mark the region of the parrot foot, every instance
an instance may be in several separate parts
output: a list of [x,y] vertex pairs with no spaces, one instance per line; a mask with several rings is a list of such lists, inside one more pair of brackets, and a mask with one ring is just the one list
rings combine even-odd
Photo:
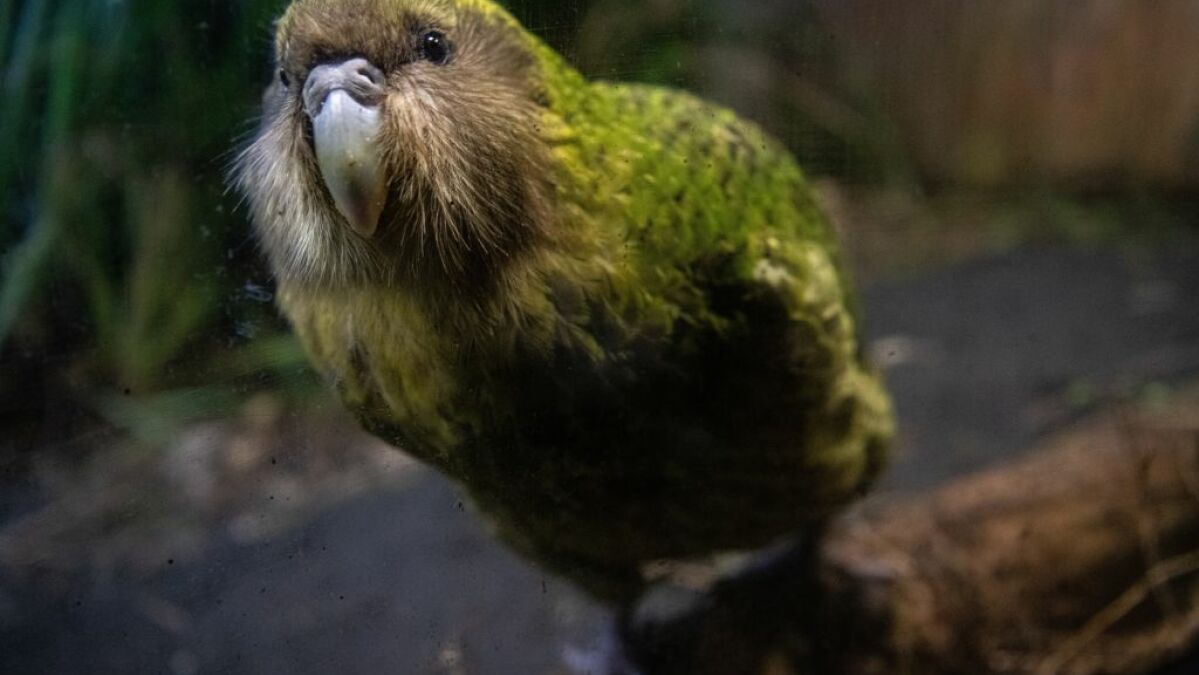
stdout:
[[816,590],[812,584],[815,572],[814,539],[803,540],[760,552],[750,564],[732,576],[723,578],[707,591],[664,583],[651,587],[617,622],[622,654],[643,673],[654,675],[755,675],[761,672],[767,659],[777,654],[783,634],[802,612],[802,608],[812,606],[817,602]]

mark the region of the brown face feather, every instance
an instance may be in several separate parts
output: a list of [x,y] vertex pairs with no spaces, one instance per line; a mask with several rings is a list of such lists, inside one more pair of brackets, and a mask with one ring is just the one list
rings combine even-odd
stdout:
[[[518,28],[496,16],[448,2],[412,0],[299,0],[280,23],[276,48],[281,77],[271,90],[261,131],[239,159],[236,179],[250,202],[258,235],[277,275],[285,282],[335,287],[363,284],[407,284],[417,288],[479,291],[496,282],[506,266],[548,235],[550,229],[545,146],[536,132],[539,115],[536,63]],[[355,234],[336,209],[314,157],[311,123],[300,97],[306,77],[318,65],[357,57],[367,59],[385,74],[379,137],[387,183],[387,196],[377,235],[367,240]],[[432,30],[444,35],[452,51],[443,64],[422,57],[421,39]]]

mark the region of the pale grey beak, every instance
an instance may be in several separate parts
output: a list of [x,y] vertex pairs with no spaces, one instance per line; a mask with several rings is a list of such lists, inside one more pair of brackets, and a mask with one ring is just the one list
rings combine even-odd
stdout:
[[376,231],[387,197],[387,179],[379,139],[382,121],[379,106],[383,98],[384,75],[380,70],[364,59],[354,58],[343,62],[317,66],[309,74],[303,89],[304,107],[312,122],[314,148],[321,174],[339,212],[356,233],[369,239]]

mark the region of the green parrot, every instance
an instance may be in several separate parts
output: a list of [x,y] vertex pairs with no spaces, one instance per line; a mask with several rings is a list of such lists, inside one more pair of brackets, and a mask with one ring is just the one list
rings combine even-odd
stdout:
[[609,602],[628,605],[643,591],[650,563],[763,547],[812,526],[864,492],[879,472],[894,425],[889,399],[863,360],[851,297],[836,241],[796,163],[777,142],[733,113],[680,91],[649,86],[588,81],[492,0],[295,0],[276,26],[276,75],[264,98],[264,115],[258,134],[239,156],[235,179],[247,199],[258,238],[278,281],[280,305],[313,362],[365,428],[459,481],[508,544]]

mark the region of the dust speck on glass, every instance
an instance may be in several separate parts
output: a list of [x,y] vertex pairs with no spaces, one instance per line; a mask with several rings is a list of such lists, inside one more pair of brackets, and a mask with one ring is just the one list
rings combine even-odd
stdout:
[[1187,2],[893,3],[882,0],[245,0],[215,4],[142,0],[7,0],[0,4],[0,672],[695,673],[886,672],[901,661],[918,672],[1155,672],[1185,654],[1195,593],[1199,411],[1199,98],[1199,16]]

